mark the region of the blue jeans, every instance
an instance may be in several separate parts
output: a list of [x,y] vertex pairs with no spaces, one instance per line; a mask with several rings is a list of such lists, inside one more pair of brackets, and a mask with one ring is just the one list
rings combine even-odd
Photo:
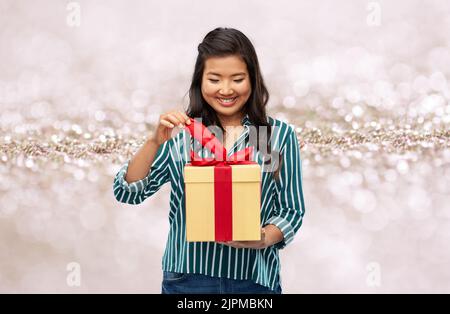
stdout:
[[163,271],[162,294],[281,294],[282,290],[280,284],[275,290],[271,290],[250,280],[235,280],[231,279],[214,277],[198,274],[190,274],[173,272]]

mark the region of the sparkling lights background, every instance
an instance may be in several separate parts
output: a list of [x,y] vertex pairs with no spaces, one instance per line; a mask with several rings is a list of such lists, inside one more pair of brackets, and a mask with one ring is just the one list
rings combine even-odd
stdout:
[[161,260],[168,230],[169,184],[138,207],[116,203],[112,191],[112,179],[119,168],[138,148],[164,110],[185,107],[198,44],[207,32],[218,26],[234,27],[244,32],[254,43],[271,96],[268,109],[271,116],[295,125],[302,148],[304,191],[307,210],[304,223],[293,243],[281,252],[283,289],[287,293],[324,292],[450,292],[450,89],[450,2],[446,0],[367,1],[363,0],[269,1],[142,1],[63,1],[59,0],[25,1],[0,0],[0,292],[160,292]]

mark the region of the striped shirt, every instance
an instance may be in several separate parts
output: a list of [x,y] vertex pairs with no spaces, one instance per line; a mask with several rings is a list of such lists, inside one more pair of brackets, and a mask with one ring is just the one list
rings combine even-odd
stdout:
[[[305,211],[302,186],[302,176],[299,144],[293,127],[284,122],[268,117],[268,121],[272,127],[271,140],[272,148],[280,157],[280,167],[278,181],[269,171],[263,171],[261,179],[261,226],[272,224],[280,229],[284,237],[283,241],[264,249],[235,248],[212,242],[187,242],[185,231],[185,205],[183,172],[185,164],[190,162],[190,153],[193,148],[200,157],[213,157],[212,153],[205,148],[201,148],[197,140],[193,139],[187,130],[183,130],[159,147],[148,175],[141,180],[128,184],[125,179],[130,160],[123,165],[115,177],[113,187],[114,196],[120,202],[130,204],[139,204],[159,190],[164,183],[171,182],[169,219],[170,227],[166,246],[162,261],[162,268],[166,271],[185,273],[193,273],[232,279],[250,280],[274,290],[281,283],[279,251],[292,241],[302,222]],[[249,146],[249,127],[251,123],[246,114],[241,122],[245,128],[227,155],[230,155]],[[253,159],[263,167],[263,159],[259,152],[255,150]]]

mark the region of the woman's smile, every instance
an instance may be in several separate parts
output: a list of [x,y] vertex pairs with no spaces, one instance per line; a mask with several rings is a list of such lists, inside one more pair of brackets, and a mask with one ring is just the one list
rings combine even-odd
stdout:
[[236,102],[238,98],[237,95],[236,97],[230,98],[216,98],[220,105],[224,106],[225,107],[229,107],[233,106]]

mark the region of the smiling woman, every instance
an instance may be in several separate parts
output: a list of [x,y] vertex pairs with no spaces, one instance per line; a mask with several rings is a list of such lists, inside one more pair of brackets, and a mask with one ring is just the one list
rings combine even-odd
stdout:
[[[117,200],[130,204],[139,204],[158,191],[163,184],[172,182],[169,236],[163,260],[163,274],[162,293],[252,293],[281,294],[279,250],[291,242],[302,224],[304,209],[299,145],[294,129],[286,123],[266,116],[266,106],[269,96],[260,72],[257,56],[249,39],[238,30],[227,28],[218,28],[208,33],[198,48],[199,52],[189,93],[190,103],[187,112],[173,111],[161,115],[159,125],[153,138],[149,139],[133,159],[122,167],[114,180],[114,193]],[[183,176],[185,165],[189,162],[188,157],[178,158],[174,156],[188,156],[198,146],[198,138],[192,139],[184,129],[171,139],[171,131],[176,125],[183,129],[185,125],[193,126],[190,119],[200,119],[206,126],[219,127],[225,134],[223,141],[228,153],[232,154],[253,147],[251,159],[258,163],[261,169],[266,168],[272,148],[280,155],[280,164],[261,172],[261,195],[256,210],[260,212],[260,224],[256,221],[256,233],[261,229],[261,237],[251,241],[214,241],[192,242],[186,240],[186,199],[185,182]],[[205,148],[198,152],[200,157],[212,157],[212,152]],[[255,137],[250,131],[256,131],[256,143],[251,139]]]

